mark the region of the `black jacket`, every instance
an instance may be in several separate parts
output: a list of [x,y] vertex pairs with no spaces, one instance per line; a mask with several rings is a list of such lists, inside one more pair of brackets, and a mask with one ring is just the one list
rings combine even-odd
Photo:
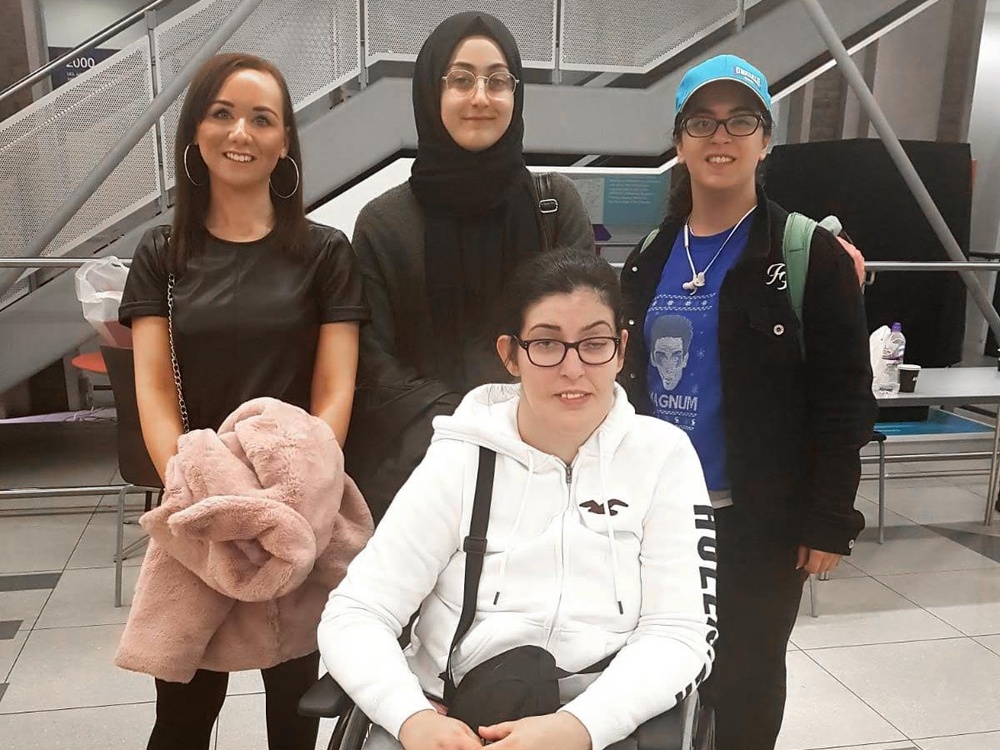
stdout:
[[[370,324],[362,325],[356,395],[345,455],[347,471],[359,485],[377,521],[381,518],[396,492],[423,457],[433,434],[432,421],[436,416],[451,414],[468,390],[484,383],[510,380],[496,353],[494,340],[459,341],[451,342],[461,356],[449,360],[463,363],[458,371],[434,357],[427,342],[437,335],[432,322],[424,273],[424,214],[407,182],[372,200],[358,215],[352,242],[363,277],[365,295],[371,311]],[[570,179],[554,173],[550,178],[551,194],[560,204],[545,228],[558,237],[558,245],[594,251],[592,223]]]
[[[760,192],[757,203],[768,210],[756,212],[744,255],[726,275],[719,295],[719,335],[724,427],[733,504],[748,547],[766,541],[784,545],[802,544],[823,551],[848,554],[865,523],[862,514],[853,508],[860,475],[859,450],[870,440],[876,412],[863,298],[851,260],[831,234],[819,228],[813,236],[804,296],[802,333],[788,295],[779,282],[768,285],[768,269],[782,262],[782,236],[787,212]],[[658,236],[643,253],[636,247],[623,267],[622,282],[629,339],[621,381],[638,413],[653,414],[647,386],[649,354],[643,334],[646,315],[682,222],[666,220]],[[804,335],[805,361],[800,351],[800,335]]]

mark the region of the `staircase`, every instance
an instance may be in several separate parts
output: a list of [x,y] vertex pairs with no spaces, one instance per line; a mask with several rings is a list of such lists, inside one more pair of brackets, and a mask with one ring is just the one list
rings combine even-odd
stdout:
[[[486,0],[477,5],[505,21],[517,38],[525,60],[525,151],[567,164],[584,155],[609,155],[664,162],[670,149],[673,93],[689,60],[727,51],[749,58],[773,81],[772,92],[778,99],[829,64],[825,47],[800,3],[791,0],[526,0]],[[416,146],[408,75],[422,40],[441,19],[471,4],[452,0],[266,0],[223,48],[249,51],[274,61],[288,78],[298,114],[304,159],[305,204],[315,206],[347,184]],[[156,28],[147,36],[0,124],[0,259],[22,257],[28,244],[68,196],[239,0],[202,0]],[[170,220],[173,138],[180,106],[176,101],[43,253],[48,257],[114,254],[128,258],[146,226]],[[14,386],[92,337],[73,293],[72,273],[35,273],[4,293],[0,301],[0,393]],[[841,36],[851,44],[878,37],[884,29],[934,4],[935,0],[823,0],[824,7]]]

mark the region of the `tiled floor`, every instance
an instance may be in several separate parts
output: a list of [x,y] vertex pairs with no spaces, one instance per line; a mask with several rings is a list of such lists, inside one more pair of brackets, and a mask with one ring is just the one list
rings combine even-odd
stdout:
[[[980,522],[985,504],[985,477],[946,480],[892,480],[889,485],[886,544],[876,545],[874,530],[865,531],[852,556],[829,581],[817,583],[820,618],[812,618],[807,590],[788,655],[789,699],[779,750],[1000,750],[1000,530],[986,530]],[[33,514],[30,502],[0,502],[0,746],[5,750],[95,750],[144,748],[154,711],[152,679],[116,669],[111,660],[129,610],[113,608],[114,498],[78,497],[45,503],[60,508],[57,513]],[[0,487],[102,484],[116,481],[113,425],[87,424],[0,427]],[[212,746],[217,750],[265,748],[262,684],[256,672],[234,675]],[[876,517],[874,482],[863,482],[857,501],[873,527]],[[139,559],[132,559],[125,570],[126,600],[134,584]],[[320,748],[333,728],[324,721]]]

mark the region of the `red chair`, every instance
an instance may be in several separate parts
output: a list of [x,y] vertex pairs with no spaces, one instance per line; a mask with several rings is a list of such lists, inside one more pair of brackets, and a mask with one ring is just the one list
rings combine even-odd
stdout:
[[99,390],[110,390],[108,385],[95,385],[92,376],[107,377],[107,370],[101,352],[87,352],[76,356],[71,359],[71,365],[83,373],[87,388],[87,408],[93,408],[93,392]]

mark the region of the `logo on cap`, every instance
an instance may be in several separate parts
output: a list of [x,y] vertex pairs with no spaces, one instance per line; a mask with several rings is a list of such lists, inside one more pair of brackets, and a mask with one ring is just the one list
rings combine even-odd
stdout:
[[739,66],[734,66],[734,75],[745,77],[754,83],[759,89],[763,86],[760,78],[752,73]]

